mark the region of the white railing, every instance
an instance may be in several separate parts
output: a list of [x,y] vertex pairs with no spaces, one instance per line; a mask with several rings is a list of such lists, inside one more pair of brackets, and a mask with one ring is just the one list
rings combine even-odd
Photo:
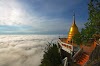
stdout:
[[68,66],[68,64],[67,60],[68,60],[66,56],[63,60],[63,62],[64,66]]
[[73,46],[70,44],[69,44],[62,42],[59,38],[58,42],[62,49],[67,52],[71,54],[72,54],[73,50]]

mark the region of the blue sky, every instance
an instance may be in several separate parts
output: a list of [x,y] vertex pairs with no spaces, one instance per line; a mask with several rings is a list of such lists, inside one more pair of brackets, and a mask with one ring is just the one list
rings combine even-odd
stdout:
[[73,11],[74,9],[76,16],[76,23],[79,28],[79,30],[84,27],[84,23],[87,22],[88,16],[88,6],[89,0],[0,0],[0,34],[67,34],[72,23]]

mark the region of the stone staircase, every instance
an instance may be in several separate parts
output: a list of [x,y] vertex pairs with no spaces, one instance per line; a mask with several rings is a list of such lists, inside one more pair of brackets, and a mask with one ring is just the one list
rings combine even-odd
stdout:
[[74,61],[81,66],[82,66],[88,61],[89,57],[89,55],[81,49],[74,57]]
[[95,42],[89,46],[82,46],[82,47],[73,57],[74,61],[81,66],[84,66],[89,59],[90,56],[92,52],[95,48],[96,47],[96,43]]
[[76,58],[76,60],[77,64],[81,65],[81,66],[85,64],[88,60],[89,59],[89,55],[87,53],[83,52],[84,53],[80,54],[78,58]]

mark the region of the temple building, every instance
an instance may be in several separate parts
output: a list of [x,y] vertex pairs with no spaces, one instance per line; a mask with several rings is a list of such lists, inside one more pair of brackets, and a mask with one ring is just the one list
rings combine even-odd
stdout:
[[94,40],[91,40],[87,43],[91,46],[86,46],[82,45],[81,47],[74,43],[72,39],[72,38],[75,34],[79,34],[79,31],[77,26],[75,22],[75,13],[73,16],[73,21],[68,34],[67,38],[59,38],[58,42],[60,50],[60,51],[62,58],[63,59],[65,64],[63,65],[66,66],[75,66],[70,64],[72,63],[70,62],[74,62],[80,66],[84,66],[85,64],[88,60],[90,55],[95,48],[96,46],[96,42],[95,44]]

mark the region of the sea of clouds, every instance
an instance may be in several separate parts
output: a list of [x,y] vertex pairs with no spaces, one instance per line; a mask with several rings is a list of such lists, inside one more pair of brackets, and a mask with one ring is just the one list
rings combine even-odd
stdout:
[[56,42],[58,38],[57,34],[56,36],[52,35],[0,35],[0,66],[39,66],[41,62],[41,60],[43,57],[44,51],[43,53],[45,46],[46,48],[46,43],[47,45],[49,41],[50,43],[53,39],[54,42]]

